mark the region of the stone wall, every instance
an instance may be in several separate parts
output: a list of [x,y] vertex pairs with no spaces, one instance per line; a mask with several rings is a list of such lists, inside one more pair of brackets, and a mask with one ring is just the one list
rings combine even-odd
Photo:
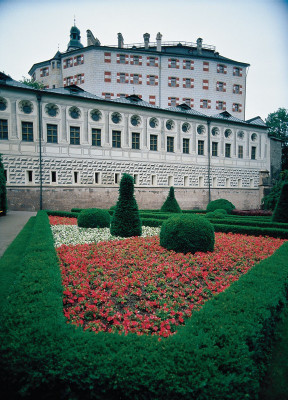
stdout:
[[[87,208],[91,207],[102,208],[109,208],[113,205],[115,205],[118,198],[118,187],[111,188],[103,187],[86,188],[76,187],[72,188],[62,187],[51,188],[44,185],[42,195],[43,209],[60,210],[70,211],[72,207]],[[228,188],[224,189],[216,188],[211,188],[211,201],[220,198],[224,198],[230,201],[235,205],[237,209],[258,209],[260,202],[258,189],[247,189],[241,188],[232,190]],[[35,211],[39,210],[40,200],[40,191],[39,187],[35,187],[25,188],[20,186],[18,187],[7,187],[8,209],[17,211],[20,210]],[[179,204],[182,209],[205,209],[209,200],[209,194],[207,189],[201,188],[175,188],[175,195]],[[155,188],[147,187],[143,188],[135,187],[135,197],[140,209],[159,209],[165,200],[169,192],[169,188]]]

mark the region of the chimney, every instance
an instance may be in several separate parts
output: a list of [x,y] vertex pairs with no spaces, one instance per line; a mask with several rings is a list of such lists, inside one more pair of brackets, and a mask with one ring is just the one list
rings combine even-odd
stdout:
[[202,44],[203,40],[202,38],[198,38],[197,41],[197,50],[198,54],[202,54]]
[[161,52],[161,44],[162,36],[160,32],[158,32],[156,37],[157,45],[157,51],[160,52]]
[[123,48],[124,46],[124,39],[121,33],[118,33],[118,48]]
[[145,49],[146,50],[150,49],[149,48],[149,44],[150,34],[148,33],[144,33],[146,34],[143,34]]

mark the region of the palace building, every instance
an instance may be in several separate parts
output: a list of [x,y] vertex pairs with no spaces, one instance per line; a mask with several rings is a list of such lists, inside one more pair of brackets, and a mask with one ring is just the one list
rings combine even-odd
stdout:
[[150,33],[143,34],[143,43],[125,44],[122,34],[118,32],[118,44],[114,46],[101,45],[100,41],[94,37],[91,31],[87,29],[87,47],[82,46],[79,28],[72,26],[70,33],[70,39],[66,52],[57,51],[54,57],[48,60],[39,62],[33,65],[29,72],[30,76],[35,80],[44,84],[45,88],[51,89],[69,86],[74,84],[86,91],[106,99],[124,98],[129,95],[135,94],[147,103],[163,108],[176,107],[184,103],[193,109],[208,115],[212,115],[226,111],[233,116],[239,119],[245,119],[246,80],[249,64],[237,61],[221,56],[216,50],[214,46],[204,44],[201,38],[197,39],[196,43],[188,42],[164,42],[159,32],[156,37],[156,42],[150,42]]
[[[135,94],[115,99],[107,99],[84,90],[83,84],[42,90],[37,90],[16,81],[4,74],[0,74],[0,148],[7,181],[8,207],[13,210],[36,210],[40,208],[69,210],[73,207],[93,207],[106,208],[115,204],[118,197],[119,182],[123,173],[128,173],[134,177],[136,201],[141,209],[159,209],[167,196],[170,186],[174,186],[177,200],[182,209],[205,208],[210,199],[225,198],[232,201],[238,209],[259,208],[264,186],[271,170],[277,168],[279,157],[279,144],[269,137],[265,123],[258,117],[245,121],[227,111],[219,110],[212,115],[201,112],[183,103],[163,108],[152,104]],[[86,57],[84,52],[84,65]]]

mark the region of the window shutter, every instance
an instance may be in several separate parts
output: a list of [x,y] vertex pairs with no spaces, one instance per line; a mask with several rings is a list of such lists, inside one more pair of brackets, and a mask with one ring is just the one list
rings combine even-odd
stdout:
[[158,76],[156,74],[155,79],[155,86],[158,86],[159,80]]
[[125,54],[125,64],[129,64],[129,56]]
[[139,65],[142,66],[142,56],[139,56]]
[[168,77],[168,86],[171,87],[171,77]]
[[77,57],[74,57],[74,66],[77,66]]
[[[134,56],[132,55],[130,55],[130,64],[133,65],[134,65]],[[126,57],[126,56],[125,55],[125,57]],[[129,56],[128,55],[128,57],[129,57]]]
[[147,75],[146,80],[146,84],[149,85],[150,85],[150,81],[149,78],[150,80],[150,75]]
[[171,59],[172,58],[168,59],[168,68],[171,68]]
[[209,88],[209,80],[203,80],[203,88],[204,90],[208,90]]
[[203,62],[203,71],[209,71],[209,62]]
[[104,55],[104,62],[107,63],[111,63],[111,53],[109,52],[105,52]]
[[243,69],[241,67],[239,70],[239,76],[242,77]]
[[67,78],[64,78],[63,83],[64,81],[64,87],[67,86]]
[[240,85],[239,94],[243,94],[242,89],[242,85]]
[[176,87],[179,87],[179,78],[177,76],[176,81]]
[[223,82],[223,92],[226,92],[226,82]]
[[211,100],[208,100],[208,109],[211,109]]
[[119,65],[120,61],[120,54],[117,54],[116,59],[116,61]]
[[139,78],[139,84],[142,84],[142,74],[140,74],[138,80]]
[[179,69],[179,59],[176,59],[176,68]]

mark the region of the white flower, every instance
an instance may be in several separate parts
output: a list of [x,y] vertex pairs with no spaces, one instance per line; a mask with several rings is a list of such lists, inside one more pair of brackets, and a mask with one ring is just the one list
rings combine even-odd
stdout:
[[[72,245],[90,243],[97,243],[101,241],[122,240],[127,238],[112,236],[109,228],[80,228],[76,225],[55,225],[51,227],[53,235],[55,247],[58,247],[64,244],[67,245]],[[159,227],[150,227],[142,226],[142,237],[152,236],[159,235],[160,229]]]

